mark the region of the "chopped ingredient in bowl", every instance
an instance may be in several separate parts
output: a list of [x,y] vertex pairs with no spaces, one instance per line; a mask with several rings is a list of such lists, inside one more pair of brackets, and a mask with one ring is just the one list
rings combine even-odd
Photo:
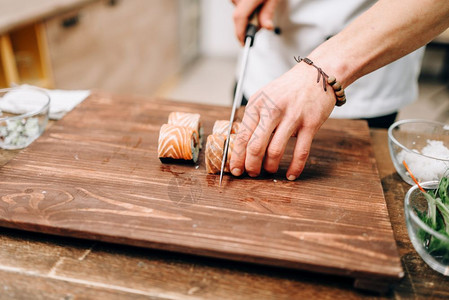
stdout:
[[[408,151],[404,150],[398,153],[398,161],[406,161],[417,178],[421,181],[427,181],[438,180],[444,176],[449,168],[449,164],[445,160],[449,160],[449,149],[444,145],[442,141],[431,140],[427,140],[427,145],[420,151],[414,149],[412,153]],[[413,152],[431,157],[438,158],[436,159],[432,159],[414,154]]]
[[5,148],[15,148],[24,147],[27,145],[39,136],[39,123],[38,118],[27,118],[29,119],[11,120],[7,120],[0,125],[0,145]]

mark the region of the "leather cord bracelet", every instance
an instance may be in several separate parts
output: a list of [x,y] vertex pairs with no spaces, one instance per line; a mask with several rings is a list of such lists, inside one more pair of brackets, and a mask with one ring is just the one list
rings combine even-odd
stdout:
[[312,66],[316,68],[318,72],[317,82],[318,84],[320,80],[322,77],[323,86],[323,90],[327,92],[327,84],[328,84],[333,88],[335,96],[336,96],[336,101],[335,105],[337,106],[341,106],[346,103],[346,98],[344,90],[341,85],[342,84],[338,82],[334,76],[329,76],[320,68],[313,63],[313,61],[306,57],[302,59],[299,55],[298,57],[294,57],[295,61],[299,63],[303,61],[307,64]]

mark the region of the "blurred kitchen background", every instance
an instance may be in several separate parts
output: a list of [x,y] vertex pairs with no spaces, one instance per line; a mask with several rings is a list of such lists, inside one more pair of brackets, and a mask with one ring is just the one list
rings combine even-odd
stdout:
[[[229,0],[41,0],[0,0],[0,86],[27,83],[51,88],[68,89],[99,89],[114,93],[164,97],[178,100],[221,105],[231,105],[235,80],[236,60],[240,48],[235,38],[232,20],[232,4]],[[449,30],[427,46],[422,68],[419,100],[401,111],[398,118],[425,118],[449,123]]]

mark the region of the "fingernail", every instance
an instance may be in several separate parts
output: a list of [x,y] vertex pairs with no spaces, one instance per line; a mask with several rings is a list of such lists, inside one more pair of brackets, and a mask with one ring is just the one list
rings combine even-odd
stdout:
[[255,173],[249,173],[247,174],[251,177],[256,177],[259,175]]
[[287,179],[290,181],[294,181],[296,178],[297,177],[293,175],[289,175]]
[[231,173],[235,176],[241,176],[242,174],[242,173],[241,169],[237,168],[233,168],[235,169],[232,169]]
[[270,30],[274,29],[274,25],[272,20],[267,20],[266,22],[266,26],[268,30]]

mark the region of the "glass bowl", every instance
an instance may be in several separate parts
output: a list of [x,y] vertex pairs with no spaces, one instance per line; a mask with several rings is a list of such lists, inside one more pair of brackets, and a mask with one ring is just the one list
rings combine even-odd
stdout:
[[404,166],[402,161],[405,161],[412,173],[419,182],[438,180],[449,171],[449,125],[432,121],[411,119],[409,120],[403,120],[393,123],[388,130],[388,142],[391,158],[396,170],[403,180],[413,186],[414,183]]
[[49,95],[42,89],[35,87],[26,87],[20,86],[15,88],[0,89],[0,148],[11,150],[25,148],[41,135],[44,131],[48,121],[50,101]]
[[[404,206],[407,230],[411,241],[415,249],[421,257],[431,268],[444,275],[449,276],[449,238],[445,235],[441,234],[430,227],[419,218],[418,214],[427,214],[428,204],[423,194],[419,189],[417,185],[410,188],[405,197]],[[439,181],[430,181],[419,184],[425,189],[437,189]]]

